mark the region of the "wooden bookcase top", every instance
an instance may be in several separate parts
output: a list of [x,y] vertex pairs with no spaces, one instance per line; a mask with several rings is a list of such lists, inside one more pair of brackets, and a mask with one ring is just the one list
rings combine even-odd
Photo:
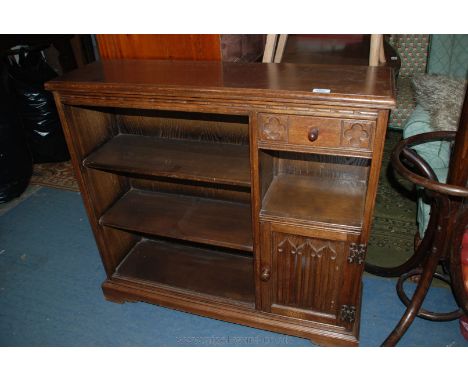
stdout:
[[[392,68],[383,67],[291,64],[287,63],[277,64],[239,63],[208,61],[127,60],[126,60],[106,60],[93,63],[48,82],[45,87],[49,90],[94,93],[102,93],[151,94],[205,98],[243,99],[247,102],[258,101],[261,97],[262,102],[269,101],[335,104],[344,103],[360,106],[386,109],[395,107],[395,89]],[[323,89],[329,89],[331,93],[322,93]]]

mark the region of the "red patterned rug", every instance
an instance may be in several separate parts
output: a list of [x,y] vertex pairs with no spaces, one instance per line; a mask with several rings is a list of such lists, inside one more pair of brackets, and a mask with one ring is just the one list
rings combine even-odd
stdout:
[[64,189],[72,191],[79,191],[78,185],[74,175],[71,163],[69,161],[65,162],[51,163],[34,164],[33,172],[30,183],[32,184],[61,189]]

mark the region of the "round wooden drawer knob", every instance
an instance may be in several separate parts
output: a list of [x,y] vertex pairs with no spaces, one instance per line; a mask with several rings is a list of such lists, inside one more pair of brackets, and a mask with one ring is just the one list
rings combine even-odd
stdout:
[[270,268],[266,267],[262,268],[260,277],[262,281],[267,281],[269,280],[271,276],[271,272]]
[[313,128],[309,131],[308,136],[309,141],[313,142],[317,140],[319,135],[319,129],[317,128]]

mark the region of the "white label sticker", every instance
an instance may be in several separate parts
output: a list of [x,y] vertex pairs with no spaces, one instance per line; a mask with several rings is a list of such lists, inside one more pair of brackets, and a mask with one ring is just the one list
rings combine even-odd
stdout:
[[331,92],[331,90],[329,89],[318,88],[314,88],[313,91],[313,93],[326,93],[326,94]]

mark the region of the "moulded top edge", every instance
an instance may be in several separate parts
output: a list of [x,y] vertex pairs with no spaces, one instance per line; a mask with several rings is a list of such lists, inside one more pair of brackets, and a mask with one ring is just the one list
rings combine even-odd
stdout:
[[288,64],[233,63],[210,61],[171,61],[149,60],[107,60],[93,63],[50,81],[45,85],[48,90],[77,93],[118,93],[143,97],[154,95],[160,95],[176,97],[215,98],[243,98],[246,102],[259,99],[290,102],[331,102],[357,103],[382,108],[392,108],[395,104],[395,92],[392,69],[383,67]]

